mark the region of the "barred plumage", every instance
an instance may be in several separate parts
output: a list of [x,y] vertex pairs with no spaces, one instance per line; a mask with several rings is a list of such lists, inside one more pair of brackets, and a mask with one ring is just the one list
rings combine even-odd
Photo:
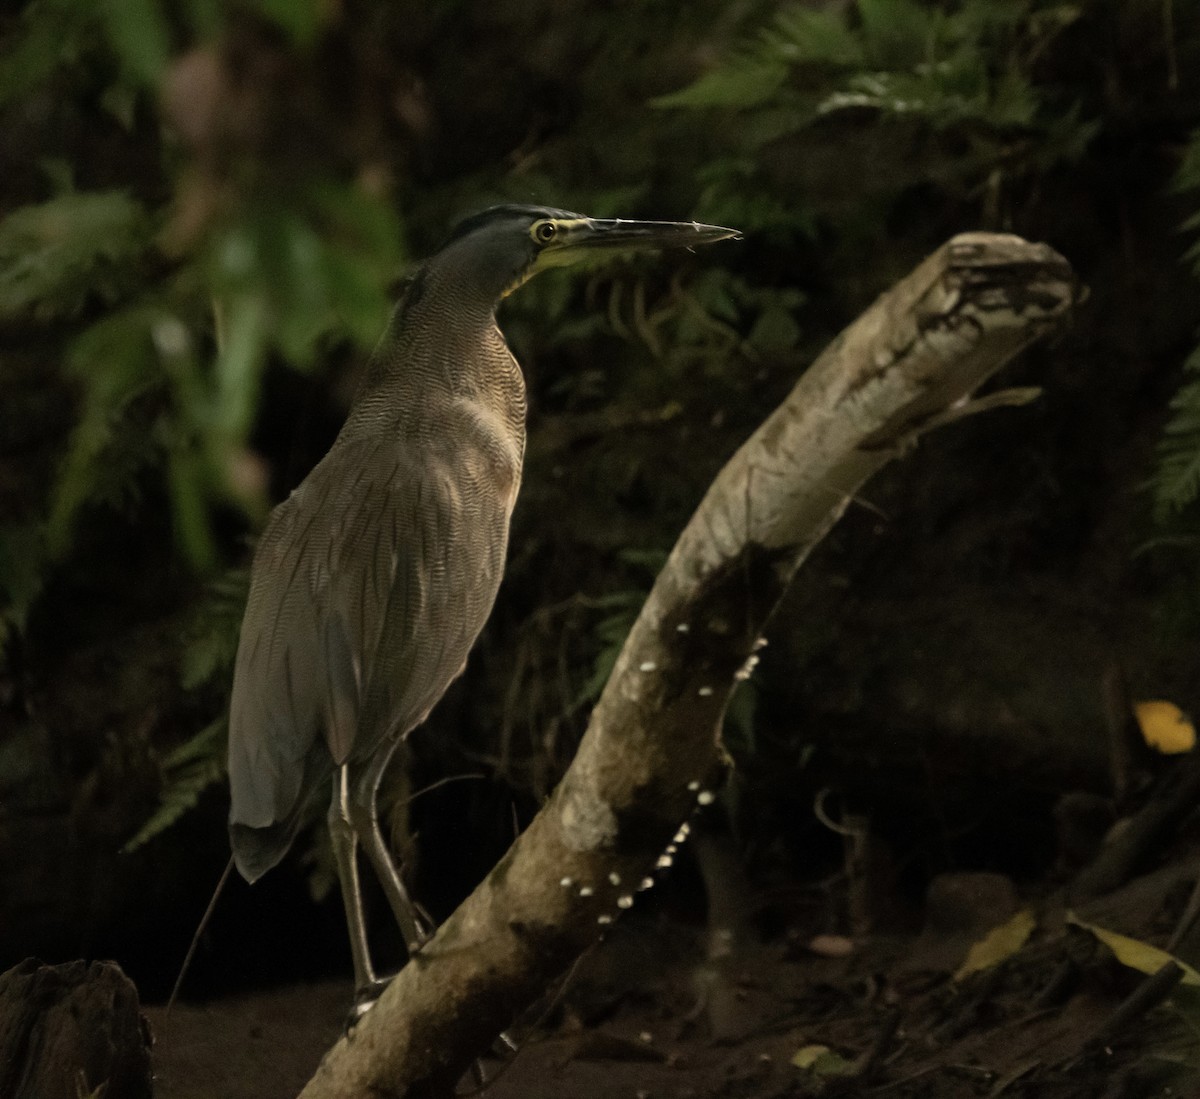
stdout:
[[369,1002],[382,986],[371,967],[358,890],[356,851],[360,843],[378,874],[411,951],[425,935],[384,844],[376,818],[375,797],[380,778],[396,745],[421,722],[459,673],[491,610],[501,578],[511,516],[521,479],[525,439],[525,391],[521,372],[495,322],[497,302],[543,267],[569,261],[586,249],[695,245],[733,235],[731,230],[685,224],[600,221],[541,207],[497,207],[465,221],[409,281],[340,434],[328,454],[270,518],[257,549],[236,663],[230,717],[231,840],[238,869],[251,882],[284,857],[310,798],[334,778],[329,820],[350,929],[358,999]]

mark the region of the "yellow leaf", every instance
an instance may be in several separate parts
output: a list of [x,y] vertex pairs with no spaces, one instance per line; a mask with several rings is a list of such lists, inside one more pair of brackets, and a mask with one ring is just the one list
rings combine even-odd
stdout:
[[1029,908],[1018,912],[1007,922],[994,928],[982,939],[972,945],[965,960],[954,975],[953,980],[960,980],[974,972],[994,967],[1019,951],[1029,938],[1037,922]]
[[821,1076],[836,1076],[845,1075],[853,1070],[852,1063],[825,1045],[811,1044],[803,1047],[796,1052],[791,1059],[792,1065]]
[[1138,940],[1116,933],[1078,919],[1074,914],[1067,913],[1067,922],[1087,931],[1110,949],[1121,964],[1149,975],[1156,973],[1169,962],[1173,962],[1181,967],[1185,973],[1181,983],[1200,987],[1200,972],[1167,952]]
[[1191,751],[1196,743],[1196,731],[1190,719],[1173,702],[1157,700],[1134,703],[1133,709],[1144,739],[1149,746],[1163,754],[1179,754]]

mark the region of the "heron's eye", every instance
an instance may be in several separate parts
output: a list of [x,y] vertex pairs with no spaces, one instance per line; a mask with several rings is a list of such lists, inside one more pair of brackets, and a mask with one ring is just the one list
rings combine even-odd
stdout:
[[541,244],[545,244],[551,241],[557,235],[557,227],[553,221],[542,221],[537,223],[532,227],[531,232],[535,241]]

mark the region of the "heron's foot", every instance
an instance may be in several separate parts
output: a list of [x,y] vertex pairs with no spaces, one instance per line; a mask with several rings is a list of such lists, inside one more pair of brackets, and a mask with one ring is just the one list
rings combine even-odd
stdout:
[[375,1004],[390,983],[392,978],[374,978],[369,982],[356,988],[353,1002],[347,1016],[345,1029],[348,1033]]

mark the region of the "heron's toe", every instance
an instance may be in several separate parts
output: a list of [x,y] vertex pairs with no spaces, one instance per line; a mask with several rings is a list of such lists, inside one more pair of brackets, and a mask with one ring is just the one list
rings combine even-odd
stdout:
[[391,981],[390,978],[376,978],[366,984],[356,988],[353,1002],[347,1016],[345,1031],[349,1032],[375,1004]]

